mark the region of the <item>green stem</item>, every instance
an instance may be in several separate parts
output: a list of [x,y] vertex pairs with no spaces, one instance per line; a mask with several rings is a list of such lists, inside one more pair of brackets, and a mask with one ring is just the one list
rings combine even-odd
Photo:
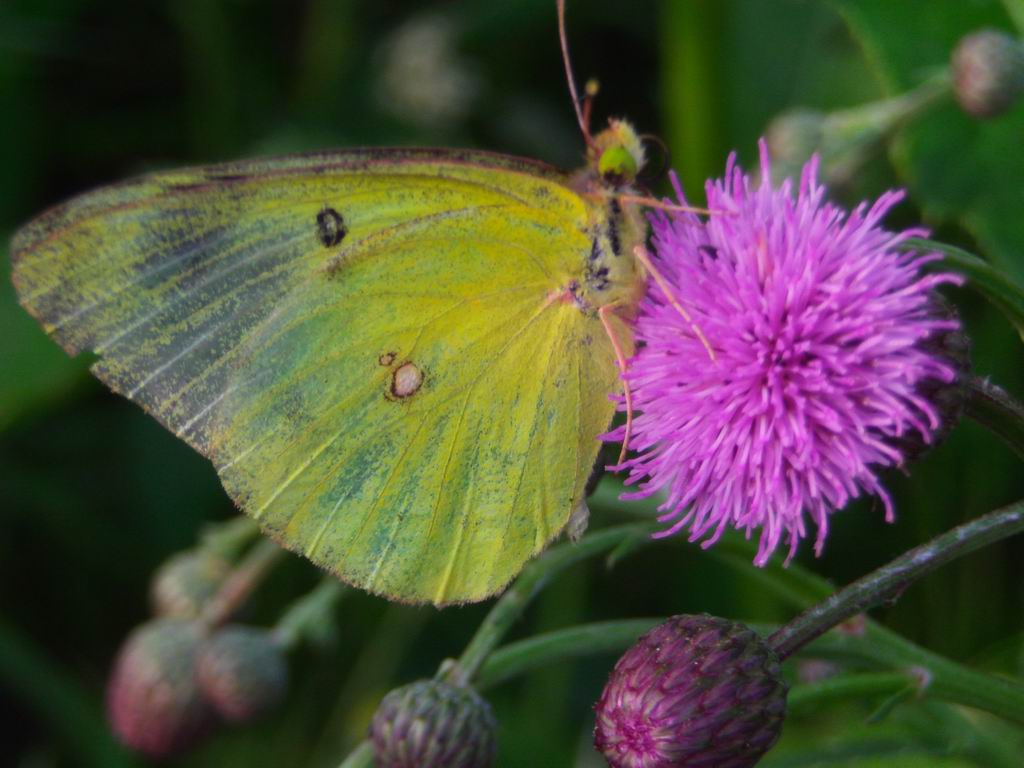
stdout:
[[897,597],[910,584],[944,564],[975,550],[1024,530],[1024,502],[1019,502],[973,520],[937,537],[930,542],[909,551],[882,567],[842,589],[800,615],[773,634],[768,641],[783,660],[837,624],[869,608]]
[[519,577],[497,602],[482,623],[455,665],[446,669],[444,674],[453,684],[468,684],[475,676],[487,658],[545,583],[570,565],[613,548],[623,542],[652,529],[646,525],[625,525],[601,530],[583,537],[579,542],[560,544],[527,565]]
[[305,638],[321,631],[323,627],[332,625],[334,612],[340,600],[349,589],[333,576],[329,575],[324,577],[316,587],[293,603],[279,619],[273,631],[275,641],[283,648],[290,649],[295,647]]
[[664,620],[663,617],[590,623],[571,627],[538,635],[506,645],[495,651],[480,668],[476,680],[476,688],[483,690],[543,666],[578,657],[623,651],[635,642],[639,636]]
[[831,632],[815,640],[806,650],[806,655],[890,670],[919,669],[926,679],[923,691],[929,697],[976,708],[1024,724],[1024,685],[971,668],[920,647],[888,629],[869,621],[865,626],[863,634]]
[[900,95],[833,112],[825,116],[823,152],[827,155],[838,155],[855,148],[863,148],[884,138],[901,126],[922,116],[948,96],[951,87],[949,73],[942,71],[926,80],[915,88]]
[[1003,440],[1020,458],[1024,459],[1024,405],[1000,387],[982,378],[971,376],[965,381],[968,395],[965,413]]
[[369,740],[365,740],[358,745],[347,757],[340,765],[339,768],[368,768],[374,764],[373,757],[373,749],[372,744]]
[[1020,33],[1024,33],[1024,0],[1002,0],[1007,13],[1010,17]]
[[[949,74],[942,70],[913,89],[899,95],[826,114],[821,119],[817,151],[820,155],[824,172],[831,181],[841,183],[847,183],[889,136],[901,127],[916,120],[947,98],[951,91]],[[796,169],[787,169],[787,176]]]
[[204,527],[199,536],[199,548],[213,552],[230,560],[236,559],[239,555],[259,534],[259,528],[255,521],[243,514],[230,520],[209,525]]
[[879,696],[890,696],[915,685],[917,681],[905,672],[869,672],[837,675],[818,682],[797,685],[791,688],[787,697],[787,708],[790,713],[811,712],[816,711],[824,704],[842,700]]
[[201,619],[208,627],[216,627],[230,620],[272,569],[284,557],[285,551],[270,539],[261,539],[246,555],[240,563],[236,566],[215,595],[204,608]]

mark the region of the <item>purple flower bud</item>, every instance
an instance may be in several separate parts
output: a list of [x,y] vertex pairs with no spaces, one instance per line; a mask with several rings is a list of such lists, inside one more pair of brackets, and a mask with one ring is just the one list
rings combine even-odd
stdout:
[[108,718],[112,729],[119,740],[132,749],[154,758],[161,758],[184,752],[195,745],[209,732],[216,721],[216,716],[202,697],[195,679],[195,662],[204,631],[199,623],[168,619],[158,619],[140,626],[127,638],[118,655],[108,684],[107,697]]
[[985,29],[963,37],[954,51],[951,64],[956,98],[964,110],[975,117],[988,118],[999,116],[1009,110],[1024,92],[1024,48],[1019,41],[1007,33],[993,29]]
[[179,553],[163,563],[154,576],[151,584],[150,593],[153,610],[158,615],[184,619],[198,618],[205,604],[217,591],[230,571],[230,563],[220,555],[199,550]]
[[743,768],[754,765],[778,739],[785,714],[787,687],[782,678],[776,653],[757,635],[744,625],[708,615],[673,617],[646,633],[619,659],[596,707],[595,746],[614,768]]
[[382,700],[373,718],[370,729],[377,768],[487,768],[494,763],[496,746],[496,723],[489,704],[472,689],[455,686],[439,680],[421,680],[391,691]]
[[238,625],[224,627],[205,642],[200,650],[197,663],[197,675],[200,689],[224,720],[235,723],[246,723],[257,719],[271,711],[281,702],[288,688],[289,677],[287,664],[283,653],[269,631]]

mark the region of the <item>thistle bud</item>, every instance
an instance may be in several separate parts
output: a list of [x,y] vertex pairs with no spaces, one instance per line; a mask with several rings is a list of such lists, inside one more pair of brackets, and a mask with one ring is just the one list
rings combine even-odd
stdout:
[[195,679],[195,662],[204,631],[198,623],[169,619],[158,619],[140,626],[127,638],[118,655],[108,684],[107,697],[108,718],[113,732],[126,746],[153,758],[162,758],[181,753],[197,744],[209,731],[217,718],[202,696]]
[[1024,92],[1024,48],[1019,41],[1007,33],[993,29],[984,29],[965,36],[959,43],[954,51],[951,64],[955,95],[962,108],[971,115],[980,118],[989,118],[999,116],[1009,110]]
[[781,678],[778,657],[760,637],[745,626],[717,617],[681,615],[671,618],[642,636],[618,661],[596,707],[595,746],[614,768],[664,768],[687,767],[744,768],[754,765],[778,738],[785,714],[787,686]]
[[214,708],[225,720],[235,723],[246,723],[257,719],[274,709],[282,700],[287,690],[289,677],[287,664],[282,651],[269,631],[238,625],[223,628],[205,642],[200,650],[197,663],[197,676],[200,688]]
[[487,768],[494,763],[496,746],[496,723],[489,704],[472,689],[455,686],[439,680],[421,680],[391,691],[381,701],[370,727],[377,768]]
[[167,560],[157,571],[152,580],[150,594],[153,610],[158,615],[186,619],[198,618],[205,604],[217,591],[230,571],[230,565],[227,560],[213,553],[198,550],[180,553]]

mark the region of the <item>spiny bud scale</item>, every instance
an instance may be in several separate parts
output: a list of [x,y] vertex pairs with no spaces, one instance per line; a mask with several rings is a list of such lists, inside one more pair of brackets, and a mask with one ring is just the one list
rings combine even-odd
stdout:
[[680,616],[671,618],[642,637],[618,660],[596,708],[595,746],[614,768],[741,768],[752,767],[777,740],[783,723],[787,688],[782,679],[776,654],[751,630],[740,624],[712,616]]
[[422,680],[393,690],[384,697],[372,720],[370,731],[377,768],[487,768],[494,763],[496,744],[496,723],[489,704],[472,689],[455,686],[439,680]]

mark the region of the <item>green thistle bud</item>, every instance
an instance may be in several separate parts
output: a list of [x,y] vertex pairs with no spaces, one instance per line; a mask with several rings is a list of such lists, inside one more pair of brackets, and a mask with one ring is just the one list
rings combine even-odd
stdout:
[[246,723],[257,719],[271,711],[281,702],[287,690],[289,679],[287,664],[282,651],[269,631],[238,625],[223,628],[205,642],[200,651],[197,663],[197,676],[200,688],[211,704],[225,720],[235,723]]
[[207,602],[218,590],[230,571],[230,563],[218,555],[200,550],[180,553],[167,560],[157,571],[152,580],[150,591],[151,603],[156,615],[185,619],[198,618]]
[[487,768],[494,763],[496,744],[496,723],[489,704],[472,689],[459,687],[437,680],[421,680],[393,690],[383,698],[373,718],[370,728],[377,768]]
[[108,718],[113,732],[128,747],[154,758],[162,758],[181,753],[196,745],[210,730],[217,718],[202,696],[195,679],[195,664],[204,629],[197,623],[170,619],[158,619],[142,625],[129,635],[118,655],[108,684],[107,697]]
[[595,746],[614,768],[678,768],[687,767],[744,768],[754,765],[778,739],[785,714],[787,687],[782,679],[776,654],[757,634],[740,624],[707,615],[696,616],[682,615],[671,618],[644,635],[619,659],[596,707]]
[[963,110],[976,117],[989,118],[998,116],[1009,110],[1024,92],[1024,48],[1018,40],[1005,32],[986,28],[963,37],[954,51],[951,64],[955,95]]

